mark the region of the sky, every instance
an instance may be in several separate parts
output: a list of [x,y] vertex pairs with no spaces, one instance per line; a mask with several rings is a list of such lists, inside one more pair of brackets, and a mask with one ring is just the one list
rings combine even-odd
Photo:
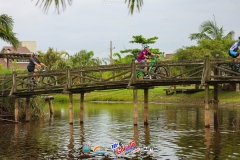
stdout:
[[[46,52],[50,46],[58,51],[66,51],[72,55],[82,50],[93,51],[94,57],[105,58],[110,56],[110,41],[112,41],[113,53],[120,52],[120,50],[137,48],[141,49],[141,45],[129,43],[132,39],[132,36],[141,35],[146,38],[159,37],[155,44],[151,44],[150,48],[159,48],[161,52],[166,52],[164,54],[175,53],[177,49],[187,46],[196,45],[196,41],[192,41],[188,38],[191,33],[196,33],[200,32],[199,27],[205,21],[212,21],[216,20],[218,26],[223,27],[225,35],[230,31],[234,31],[236,40],[240,34],[240,21],[239,17],[240,11],[240,0],[149,0],[143,0],[144,2],[140,12],[135,11],[133,15],[130,14],[125,0],[74,0],[71,6],[67,5],[66,10],[58,14],[52,5],[46,14],[40,7],[36,5],[37,0],[0,0],[0,14],[6,14],[10,16],[14,19],[14,26],[13,30],[20,41],[36,41],[38,51]],[[0,39],[0,47],[11,45]]]

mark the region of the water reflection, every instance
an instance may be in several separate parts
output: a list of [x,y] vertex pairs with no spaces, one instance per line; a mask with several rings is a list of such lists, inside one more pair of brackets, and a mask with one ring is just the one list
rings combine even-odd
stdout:
[[[239,147],[240,143],[239,119],[240,109],[235,107],[225,107],[213,108],[210,112],[212,119],[210,122],[210,128],[205,128],[204,118],[205,106],[185,106],[167,105],[149,104],[149,125],[144,125],[144,105],[138,105],[138,126],[133,125],[133,108],[132,104],[95,104],[87,103],[84,107],[84,124],[80,123],[80,109],[77,104],[73,106],[74,110],[74,120],[73,125],[69,125],[68,118],[68,104],[54,104],[54,116],[47,114],[45,118],[25,123],[11,124],[13,123],[0,122],[0,159],[116,159],[116,155],[109,150],[109,154],[105,156],[100,155],[98,156],[90,154],[87,155],[82,152],[84,145],[88,144],[92,147],[99,145],[108,147],[115,142],[121,142],[127,145],[130,141],[134,140],[137,146],[141,148],[149,146],[158,147],[158,151],[151,154],[144,152],[139,152],[135,154],[121,155],[123,159],[217,159],[240,159],[240,153]],[[215,117],[217,120],[218,126],[214,128]]]

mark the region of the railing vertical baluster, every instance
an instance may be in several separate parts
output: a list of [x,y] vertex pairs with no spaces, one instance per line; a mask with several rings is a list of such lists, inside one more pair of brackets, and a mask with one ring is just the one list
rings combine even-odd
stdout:
[[132,84],[135,84],[137,79],[136,65],[135,60],[136,59],[132,59],[132,69],[131,67],[132,71],[131,70],[132,74]]
[[67,66],[66,77],[66,81],[67,85],[66,83],[67,88],[71,88],[72,84],[72,82],[70,70],[70,66]]

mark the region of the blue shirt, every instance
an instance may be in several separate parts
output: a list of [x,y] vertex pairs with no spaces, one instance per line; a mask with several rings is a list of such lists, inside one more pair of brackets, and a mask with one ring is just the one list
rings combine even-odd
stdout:
[[240,42],[236,42],[231,46],[230,50],[237,52],[235,51],[237,51],[239,46],[240,46]]

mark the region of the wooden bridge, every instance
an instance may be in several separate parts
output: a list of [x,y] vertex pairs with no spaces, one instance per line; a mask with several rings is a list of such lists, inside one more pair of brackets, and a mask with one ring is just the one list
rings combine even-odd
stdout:
[[[20,73],[13,71],[12,75],[7,75],[0,77],[0,97],[7,97],[9,96],[17,98],[29,98],[36,95],[49,94],[69,94],[70,110],[72,106],[72,94],[81,94],[81,99],[80,103],[83,103],[84,99],[84,93],[96,90],[123,89],[134,89],[133,99],[135,106],[137,102],[137,89],[144,89],[144,102],[148,105],[148,89],[151,89],[156,86],[180,85],[185,84],[197,84],[205,86],[205,106],[208,107],[209,101],[209,86],[214,85],[214,100],[218,103],[218,96],[217,92],[219,84],[229,83],[233,83],[237,84],[240,83],[240,73],[230,66],[234,63],[234,59],[218,59],[210,60],[209,56],[207,56],[203,59],[197,60],[175,61],[162,61],[154,64],[154,68],[161,66],[165,67],[167,69],[168,75],[161,75],[154,79],[142,79],[137,76],[137,72],[143,70],[144,64],[137,63],[133,60],[131,64],[104,65],[96,67],[84,67],[71,69],[70,67],[64,70],[59,70],[43,72],[36,74],[40,79],[40,83],[37,86],[30,82],[32,75]],[[152,77],[156,77],[155,73],[149,73]],[[134,124],[137,124],[137,120],[135,116],[134,120]],[[144,121],[146,125],[148,122],[147,117]],[[70,118],[69,123],[73,122],[72,118]],[[79,120],[83,122],[83,118]]]

